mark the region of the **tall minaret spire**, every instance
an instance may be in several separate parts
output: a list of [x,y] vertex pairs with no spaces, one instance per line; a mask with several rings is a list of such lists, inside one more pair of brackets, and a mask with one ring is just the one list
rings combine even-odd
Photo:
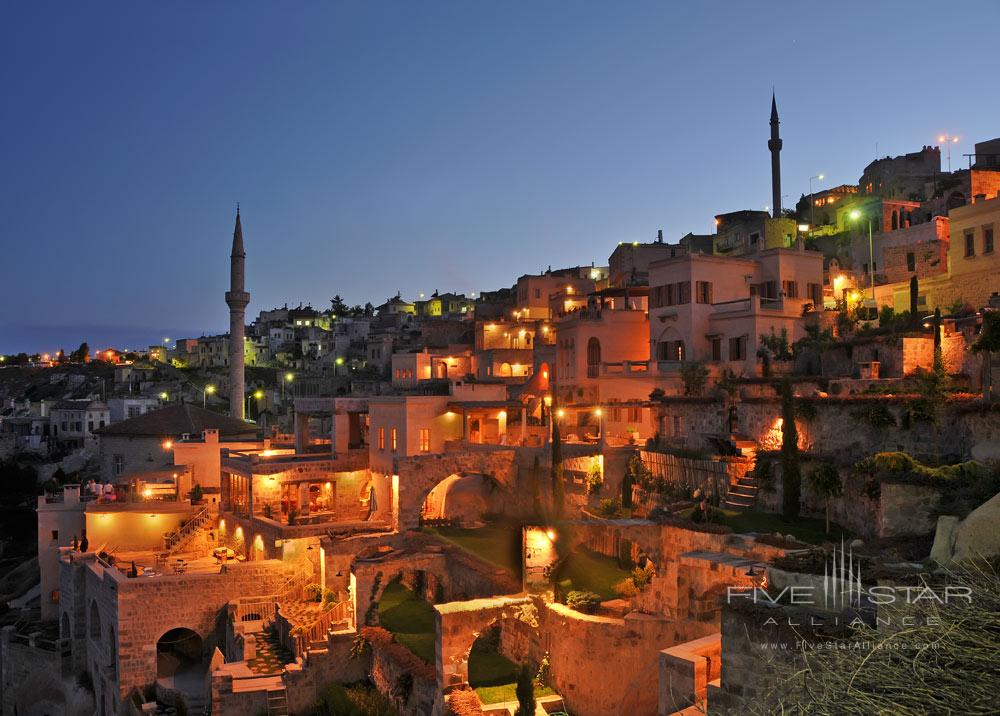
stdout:
[[780,168],[780,152],[782,148],[782,141],[779,135],[779,121],[774,92],[772,90],[772,104],[770,118],[770,138],[768,142],[768,148],[771,153],[772,197],[772,216],[777,219],[781,214],[781,191]]
[[229,353],[230,385],[230,413],[232,417],[244,419],[244,395],[245,391],[244,364],[245,310],[251,296],[245,289],[245,252],[239,208],[237,204],[237,209],[231,255],[231,289],[225,293],[225,299],[230,311]]

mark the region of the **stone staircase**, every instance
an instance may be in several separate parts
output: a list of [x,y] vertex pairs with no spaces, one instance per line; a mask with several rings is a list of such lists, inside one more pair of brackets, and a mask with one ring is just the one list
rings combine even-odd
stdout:
[[204,505],[180,528],[164,536],[164,546],[168,557],[180,551],[204,528],[211,522],[213,515],[208,505]]
[[287,698],[287,692],[286,687],[280,687],[267,690],[267,712],[268,716],[288,716],[289,712]]
[[758,487],[757,481],[751,472],[738,479],[735,484],[730,485],[727,497],[723,506],[724,508],[740,512],[744,512],[753,508],[755,504]]

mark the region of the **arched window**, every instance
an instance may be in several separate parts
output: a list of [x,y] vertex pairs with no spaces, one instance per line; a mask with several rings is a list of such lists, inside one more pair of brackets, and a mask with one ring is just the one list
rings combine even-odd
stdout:
[[109,628],[108,632],[109,654],[109,664],[113,670],[117,671],[117,648],[115,632],[113,628]]
[[92,639],[96,641],[100,640],[102,631],[101,626],[101,621],[99,611],[96,604],[96,601],[92,601],[90,606],[89,629],[89,634]]
[[500,367],[500,377],[509,377],[512,375],[511,366],[508,362],[503,362]]
[[591,337],[588,342],[587,347],[587,377],[593,378],[598,377],[601,360],[601,350],[600,341],[595,337]]

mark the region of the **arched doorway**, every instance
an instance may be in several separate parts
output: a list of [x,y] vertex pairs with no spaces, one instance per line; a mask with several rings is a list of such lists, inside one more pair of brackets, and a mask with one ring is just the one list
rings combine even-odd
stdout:
[[203,646],[201,637],[191,629],[181,627],[170,630],[163,634],[157,642],[157,678],[166,678],[177,679],[186,674],[196,674],[200,677],[203,665]]
[[504,361],[500,366],[499,373],[501,377],[511,377],[512,373],[512,369],[510,363]]

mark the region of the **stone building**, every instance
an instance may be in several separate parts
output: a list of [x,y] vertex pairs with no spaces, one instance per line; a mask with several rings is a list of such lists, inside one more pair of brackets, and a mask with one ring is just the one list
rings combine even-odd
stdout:
[[212,411],[188,404],[177,404],[146,413],[140,416],[98,429],[101,475],[102,481],[114,484],[121,476],[169,466],[172,464],[170,451],[175,443],[187,438],[200,436],[205,430],[215,430],[223,441],[242,438],[252,438],[256,436],[256,426],[252,423],[236,420]]

